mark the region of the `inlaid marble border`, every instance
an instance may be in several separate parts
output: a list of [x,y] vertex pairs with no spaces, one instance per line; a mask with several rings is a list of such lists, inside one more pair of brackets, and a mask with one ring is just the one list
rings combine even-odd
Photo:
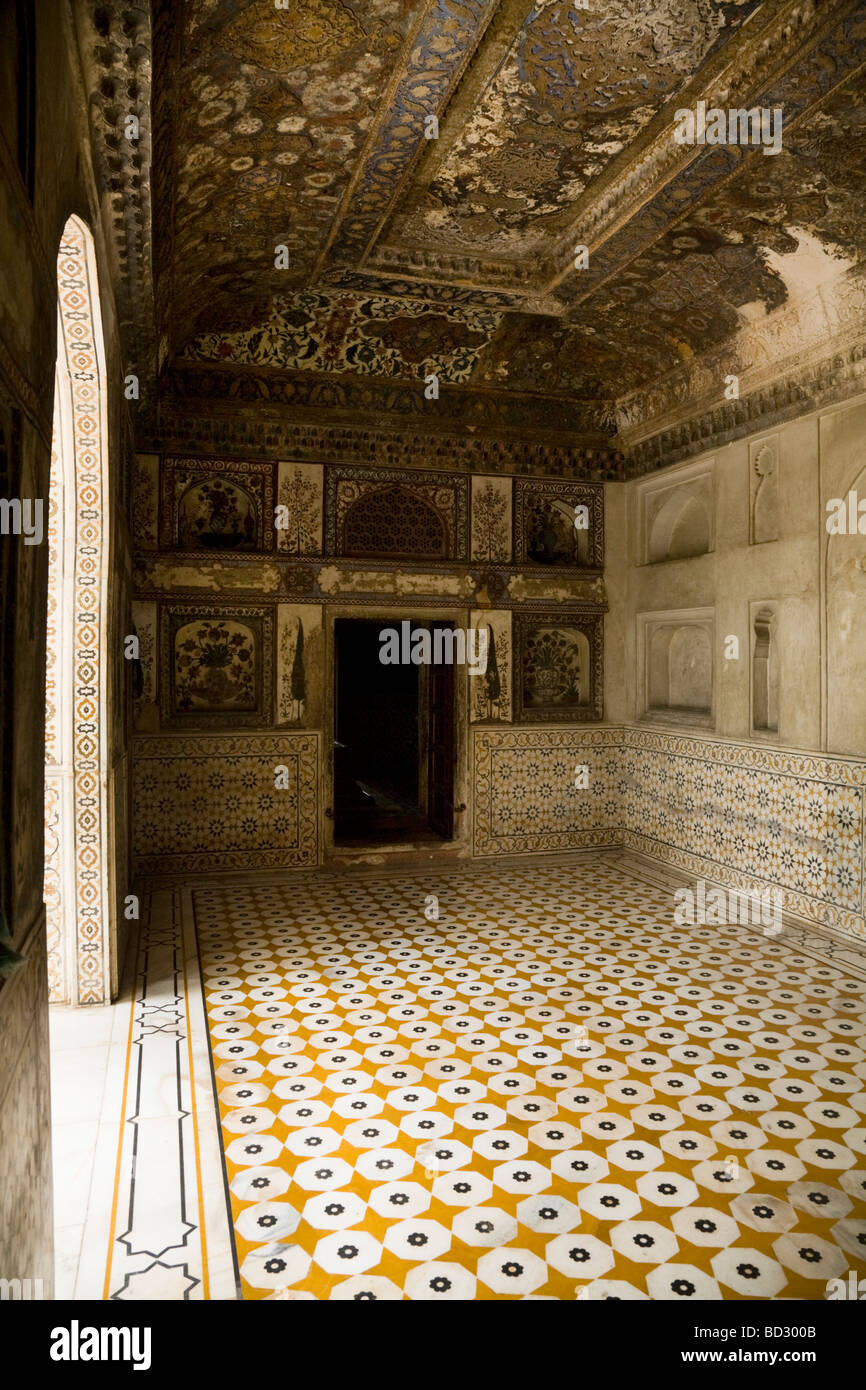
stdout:
[[[57,259],[58,307],[57,416],[52,450],[49,521],[49,549],[54,552],[61,543],[72,572],[60,583],[65,566],[58,552],[50,557],[51,583],[48,600],[48,638],[46,696],[48,719],[47,764],[52,767],[59,754],[71,760],[71,773],[58,772],[46,805],[46,878],[49,909],[49,967],[52,999],[92,1005],[106,1000],[109,992],[108,905],[109,864],[106,855],[105,771],[108,730],[107,685],[104,653],[107,619],[107,492],[105,448],[107,433],[104,349],[92,236],[82,222],[73,215],[64,228]],[[70,712],[64,708],[57,672],[67,656],[69,669],[64,675],[72,690]],[[71,746],[67,752],[60,719],[71,718]],[[61,506],[71,533],[64,538],[59,526]],[[63,864],[64,846],[69,845],[69,864]],[[71,797],[63,781],[71,780]],[[71,623],[71,639],[63,629]]]
[[[109,1227],[90,1226],[76,1285],[76,1298],[100,1298],[117,1301],[178,1301],[233,1300],[239,1296],[197,951],[188,891],[157,890],[144,906],[138,954],[128,991],[129,1029],[123,1056],[119,1140],[116,1111],[101,1128],[112,1128],[117,1150],[110,1179],[104,1156],[97,1153],[93,1181],[113,1191]],[[100,1240],[109,1242],[101,1263],[97,1255]],[[107,1189],[101,1195],[100,1210],[107,1208]]]

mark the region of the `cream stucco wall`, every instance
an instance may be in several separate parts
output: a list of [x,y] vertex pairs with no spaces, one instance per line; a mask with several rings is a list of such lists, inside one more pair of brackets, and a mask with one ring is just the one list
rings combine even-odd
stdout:
[[[738,441],[702,458],[626,484],[609,484],[606,489],[606,587],[610,609],[606,622],[606,719],[653,724],[655,716],[642,713],[639,628],[641,615],[712,608],[715,618],[713,732],[718,736],[810,751],[866,756],[866,536],[827,536],[826,501],[858,486],[866,501],[866,402],[859,401]],[[710,553],[646,564],[641,562],[641,494],[664,479],[688,478],[695,463],[712,462],[713,548]],[[765,601],[777,605],[776,649],[779,668],[778,732],[753,731],[751,703],[754,608]],[[765,443],[775,452],[778,494],[778,539],[750,543],[756,461]],[[739,639],[739,657],[725,658],[727,636]],[[696,732],[686,719],[682,729]]]

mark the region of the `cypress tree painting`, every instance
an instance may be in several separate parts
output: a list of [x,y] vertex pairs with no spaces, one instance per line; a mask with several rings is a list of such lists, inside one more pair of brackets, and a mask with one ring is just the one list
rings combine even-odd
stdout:
[[291,679],[291,699],[297,706],[296,719],[300,721],[302,714],[302,706],[306,696],[305,673],[303,656],[304,640],[302,622],[298,619],[298,632],[293,661]]
[[485,675],[485,691],[488,704],[488,717],[494,717],[494,709],[500,699],[501,687],[497,661],[495,638],[493,628],[488,624],[488,644],[487,667]]

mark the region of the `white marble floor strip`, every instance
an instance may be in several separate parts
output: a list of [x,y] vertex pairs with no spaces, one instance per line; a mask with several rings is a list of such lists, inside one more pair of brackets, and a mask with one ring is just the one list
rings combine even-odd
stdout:
[[237,1288],[195,941],[185,922],[180,890],[154,892],[146,908],[137,955],[119,1002],[105,1009],[52,1010],[52,1067],[55,1165],[56,1297],[77,1299],[164,1300],[236,1299]]

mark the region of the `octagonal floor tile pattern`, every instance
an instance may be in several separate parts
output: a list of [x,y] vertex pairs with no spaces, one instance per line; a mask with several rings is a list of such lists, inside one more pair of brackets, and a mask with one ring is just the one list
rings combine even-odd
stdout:
[[244,1298],[466,1300],[507,1298],[824,1299],[829,1279],[866,1273],[866,974],[828,959],[750,925],[674,927],[672,892],[608,861],[349,876],[325,873],[287,883],[196,888],[194,902],[238,1263]]

